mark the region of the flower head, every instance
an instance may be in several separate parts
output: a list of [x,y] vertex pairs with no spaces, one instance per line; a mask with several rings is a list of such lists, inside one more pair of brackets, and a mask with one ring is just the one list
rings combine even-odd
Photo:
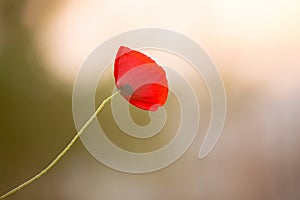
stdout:
[[164,105],[166,101],[168,94],[168,83],[166,78],[166,74],[163,68],[159,66],[156,62],[146,55],[142,53],[120,45],[115,61],[114,66],[114,74],[116,87],[120,90],[122,96],[127,100],[133,105],[144,110],[156,111],[159,107]]

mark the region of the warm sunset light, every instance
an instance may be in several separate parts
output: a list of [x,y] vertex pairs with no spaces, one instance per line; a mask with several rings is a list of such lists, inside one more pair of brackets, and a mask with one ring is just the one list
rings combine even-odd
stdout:
[[[233,200],[298,200],[300,196],[300,133],[299,117],[300,113],[300,0],[253,0],[249,1],[235,0],[192,0],[188,1],[168,0],[143,1],[139,0],[80,0],[44,1],[38,0],[18,1],[2,0],[0,4],[0,86],[1,90],[0,135],[0,196],[47,166],[61,151],[84,123],[74,123],[76,116],[74,99],[81,103],[89,102],[93,106],[79,111],[88,116],[96,108],[115,91],[116,98],[106,105],[98,116],[94,117],[105,134],[95,133],[95,138],[87,138],[93,150],[86,148],[82,138],[56,166],[40,180],[14,195],[15,199],[121,199],[140,200],[153,199],[180,200],[184,199]],[[171,51],[143,47],[139,48],[122,43],[115,48],[99,55],[99,61],[92,62],[94,69],[101,69],[101,77],[92,72],[84,74],[81,82],[75,82],[82,67],[94,50],[104,42],[116,35],[139,28],[159,28],[173,31],[189,38],[203,48],[212,64],[203,68],[210,72],[216,66],[226,92],[222,101],[212,93],[203,74],[197,72],[197,68],[182,56]],[[111,167],[124,163],[136,167],[152,165],[153,162],[127,162],[127,158],[110,150],[96,150],[98,143],[102,145],[114,144],[121,153],[132,151],[132,157],[140,153],[156,152],[160,148],[175,143],[176,130],[180,127],[183,112],[192,117],[187,122],[189,127],[198,128],[189,148],[184,148],[185,154],[167,167],[162,165],[144,174],[133,174]],[[220,139],[212,152],[204,159],[198,159],[199,149],[211,124],[213,112],[222,104],[226,105],[224,126]],[[117,112],[118,120],[125,123],[137,123],[139,128],[130,126],[130,130],[140,130],[152,123],[162,125],[157,134],[145,134],[142,139],[136,134],[125,134],[114,116]],[[137,70],[136,80],[131,77],[120,82],[119,71],[126,73],[144,63],[153,65]],[[97,83],[94,94],[82,99],[75,95],[76,87],[87,93],[92,79]],[[101,155],[116,157],[121,160],[107,164],[99,161],[91,155],[92,150]],[[189,110],[184,112],[181,101],[172,87],[177,84]],[[119,102],[125,103],[128,112],[114,110],[113,106]],[[171,69],[188,81],[186,85],[170,75]],[[156,120],[156,111],[161,111],[168,120]],[[107,52],[112,58],[110,63],[100,64]],[[217,79],[212,76],[211,84],[223,93],[223,88],[215,85]],[[185,86],[191,86],[192,96],[185,95]],[[130,51],[127,57],[117,58],[121,51]],[[171,158],[178,148],[172,147],[167,157]],[[137,92],[138,83],[149,83]],[[197,100],[198,105],[193,107],[194,102],[191,96]],[[119,113],[132,117],[129,121]],[[195,57],[199,55],[199,51],[190,53]],[[211,104],[214,96],[217,106]],[[181,46],[174,42],[172,47]],[[198,116],[200,121],[193,121]]]

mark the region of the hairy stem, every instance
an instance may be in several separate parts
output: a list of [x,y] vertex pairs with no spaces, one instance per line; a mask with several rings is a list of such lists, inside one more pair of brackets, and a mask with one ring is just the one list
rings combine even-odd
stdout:
[[30,185],[32,183],[48,172],[51,168],[55,166],[58,161],[67,153],[80,136],[84,131],[91,123],[97,116],[99,112],[103,109],[104,105],[110,101],[113,97],[119,93],[119,91],[117,91],[110,96],[105,99],[100,105],[95,112],[88,120],[83,126],[76,134],[72,140],[71,141],[59,155],[45,168],[39,173],[27,181],[23,183],[6,193],[0,197],[0,199],[4,199],[9,196],[20,190],[26,186]]

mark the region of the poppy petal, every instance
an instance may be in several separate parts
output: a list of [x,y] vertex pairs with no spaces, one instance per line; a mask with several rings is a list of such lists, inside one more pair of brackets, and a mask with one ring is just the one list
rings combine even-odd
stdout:
[[163,106],[166,101],[168,94],[168,85],[165,72],[156,62],[146,55],[134,50],[121,46],[119,49],[115,60],[114,69],[115,82],[117,87],[121,92],[121,95],[133,105],[141,109],[154,111],[158,109],[159,106]]
[[168,88],[162,85],[153,83],[155,84],[148,84],[144,85],[136,90],[134,92],[129,100],[129,102],[133,105],[137,107],[145,110],[156,111],[159,107],[164,105],[166,101],[168,93]]
[[140,52],[136,51],[124,46],[120,46],[118,52],[116,56],[114,67],[114,73],[115,81],[116,81],[126,73],[130,70],[141,65],[152,63],[156,64],[154,60],[151,59],[151,58]]

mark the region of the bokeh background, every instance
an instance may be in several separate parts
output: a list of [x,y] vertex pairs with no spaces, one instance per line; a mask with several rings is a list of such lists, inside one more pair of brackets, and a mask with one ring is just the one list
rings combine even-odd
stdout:
[[197,137],[191,148],[173,165],[157,172],[140,175],[129,174],[118,172],[104,166],[91,156],[80,142],[76,143],[69,153],[45,176],[30,186],[10,197],[9,199],[138,199],[196,199],[227,200],[249,199],[296,200],[300,199],[300,78],[300,0],[263,0],[241,1],[237,0],[185,1],[89,0],[85,1],[71,0],[32,0],[22,1],[0,0],[0,179],[0,190],[1,194],[31,177],[46,166],[64,147],[75,133],[72,115],[72,86],[79,68],[91,51],[104,41],[116,34],[138,28],[152,27],[170,29],[184,34],[203,46],[218,67],[224,79],[228,101],[227,118],[222,136],[213,152],[205,160],[197,160],[197,154],[204,135]]

